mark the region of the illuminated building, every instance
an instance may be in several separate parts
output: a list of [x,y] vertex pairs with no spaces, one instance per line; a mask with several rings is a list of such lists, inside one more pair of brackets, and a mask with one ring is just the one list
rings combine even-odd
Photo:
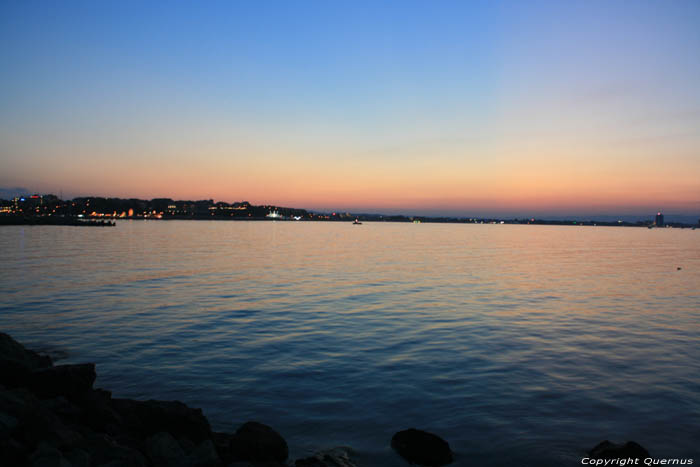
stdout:
[[664,226],[664,217],[662,213],[660,212],[658,212],[655,218],[655,225],[658,227]]

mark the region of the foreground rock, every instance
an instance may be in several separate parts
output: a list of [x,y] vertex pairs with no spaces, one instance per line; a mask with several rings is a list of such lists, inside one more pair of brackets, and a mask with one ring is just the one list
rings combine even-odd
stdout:
[[148,437],[161,432],[167,432],[176,437],[188,439],[197,444],[212,437],[212,432],[208,421],[200,409],[193,409],[178,401],[158,401],[154,400],[140,401],[125,399],[113,399],[111,405],[115,412],[116,419],[120,421],[131,432],[140,437]]
[[412,428],[398,432],[392,437],[391,445],[402,457],[411,463],[427,466],[440,466],[448,464],[453,461],[453,455],[448,443],[437,435],[417,429]]
[[86,397],[92,391],[94,382],[96,378],[95,364],[89,363],[88,364],[68,365],[61,365],[45,368],[36,369],[29,373],[27,381],[27,387],[31,389],[34,393],[43,397],[53,397],[62,396],[72,399],[80,399]]
[[0,465],[42,467],[281,467],[288,456],[288,447],[284,438],[268,426],[255,422],[244,423],[235,434],[213,433],[208,421],[200,409],[193,409],[178,401],[114,399],[109,391],[92,388],[96,377],[94,364],[52,366],[51,359],[27,349],[6,334],[0,332]]
[[633,441],[629,441],[624,444],[616,444],[606,440],[600,443],[593,448],[589,452],[590,457],[594,459],[605,459],[628,458],[637,458],[641,460],[650,456],[647,450],[637,443]]
[[246,423],[240,427],[230,441],[230,448],[233,459],[239,461],[267,462],[272,461],[282,463],[288,458],[288,447],[285,439],[270,427],[260,423],[251,421]]
[[319,452],[310,457],[299,459],[295,461],[295,467],[357,467],[355,463],[351,460],[349,449],[342,447],[338,447],[325,451]]
[[51,367],[52,363],[48,356],[42,356],[30,350],[26,349],[8,335],[4,333],[0,333],[0,384],[12,388],[24,383],[31,372],[38,369]]

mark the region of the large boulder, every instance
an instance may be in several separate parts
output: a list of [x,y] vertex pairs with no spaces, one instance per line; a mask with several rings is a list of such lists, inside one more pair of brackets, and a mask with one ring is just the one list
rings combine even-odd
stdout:
[[61,365],[45,368],[36,369],[29,374],[28,388],[41,397],[52,397],[63,396],[69,399],[79,399],[84,397],[91,392],[96,376],[95,365],[92,363],[68,365]]
[[40,355],[33,351],[27,349],[7,334],[0,332],[0,383],[8,387],[16,387],[25,385],[28,376],[31,371],[41,368],[46,368],[52,365],[51,359],[47,356]]
[[288,447],[286,442],[283,437],[269,426],[253,421],[249,421],[240,427],[232,437],[230,443],[230,447],[233,459],[237,461],[252,461],[256,462],[267,461],[284,462],[288,456]]
[[392,438],[391,445],[403,458],[412,463],[427,466],[440,466],[448,464],[453,461],[453,454],[447,442],[435,434],[411,428],[396,433]]
[[144,437],[149,437],[160,432],[168,432],[177,438],[184,437],[197,444],[212,437],[211,429],[208,421],[200,409],[193,409],[178,401],[159,401],[155,400],[139,401],[124,399],[112,399],[111,404],[112,408],[120,418],[126,430]]
[[649,452],[639,444],[633,441],[629,441],[624,444],[620,443],[620,444],[613,443],[608,440],[604,440],[589,451],[590,458],[596,459],[636,458],[641,459],[650,457]]

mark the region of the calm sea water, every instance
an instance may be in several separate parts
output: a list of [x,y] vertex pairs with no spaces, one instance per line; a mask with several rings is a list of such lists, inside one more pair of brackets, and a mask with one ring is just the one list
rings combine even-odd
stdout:
[[700,247],[700,231],[636,228],[365,223],[362,227],[335,223],[126,221],[114,228],[0,227],[0,328],[33,347],[48,350],[70,362],[94,361],[98,367],[98,386],[112,389],[116,397],[177,399],[204,410],[216,430],[231,431],[251,418],[272,425],[288,440],[293,458],[336,445],[351,445],[363,466],[405,466],[388,445],[394,432],[411,426],[432,431],[447,439],[458,456],[455,465],[502,466],[577,466],[585,451],[603,439],[637,440],[656,457],[700,457]]

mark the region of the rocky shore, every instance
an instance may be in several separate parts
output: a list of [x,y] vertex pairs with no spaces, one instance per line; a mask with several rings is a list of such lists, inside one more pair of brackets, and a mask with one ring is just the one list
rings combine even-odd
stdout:
[[[244,422],[234,433],[214,432],[200,409],[191,408],[179,401],[137,400],[114,398],[109,391],[93,388],[96,372],[94,364],[54,365],[50,357],[27,349],[7,334],[0,333],[0,465],[11,467],[280,467],[357,467],[349,451],[344,448],[334,448],[303,459],[290,460],[288,447],[284,438],[271,427],[255,421]],[[448,442],[431,433],[411,428],[396,433],[391,440],[392,448],[409,463],[428,466],[441,466],[453,462],[453,453]],[[604,441],[589,452],[590,458],[647,457],[648,453],[635,442],[619,445]]]

